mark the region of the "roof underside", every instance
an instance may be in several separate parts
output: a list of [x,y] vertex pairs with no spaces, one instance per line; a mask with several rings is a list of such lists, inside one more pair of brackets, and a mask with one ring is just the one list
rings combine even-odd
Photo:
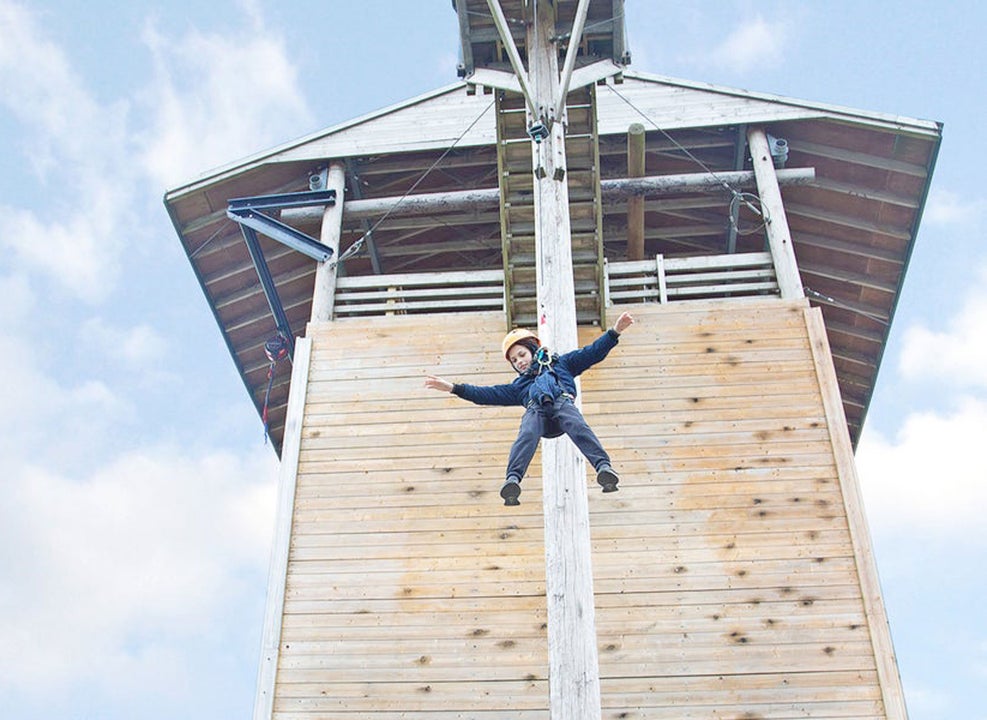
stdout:
[[[627,176],[627,128],[632,122],[646,125],[647,175],[726,171],[747,168],[745,132],[755,122],[789,143],[788,168],[815,168],[815,182],[782,189],[803,283],[823,309],[851,435],[856,443],[864,419],[928,189],[941,134],[938,124],[871,114],[626,72],[621,82],[597,87],[601,179]],[[259,410],[263,402],[269,364],[262,346],[277,330],[239,227],[225,215],[228,199],[307,190],[310,176],[333,159],[346,160],[346,199],[401,197],[417,183],[415,194],[498,187],[493,90],[464,82],[259,156],[169,192],[164,201],[246,385]],[[501,269],[502,265],[500,212],[496,202],[471,208],[408,216],[396,211],[374,230],[371,242],[341,268],[345,275]],[[731,234],[729,194],[682,192],[646,200],[646,255],[681,256],[764,250],[764,234],[751,224]],[[294,334],[303,336],[310,313],[316,262],[263,236],[259,239]],[[603,221],[605,255],[611,262],[626,259],[626,202],[605,203]],[[278,448],[288,389],[288,370],[281,372],[271,396],[272,439]],[[378,220],[345,217],[342,250],[358,240]],[[299,229],[318,237],[317,216],[310,222],[296,220]]]

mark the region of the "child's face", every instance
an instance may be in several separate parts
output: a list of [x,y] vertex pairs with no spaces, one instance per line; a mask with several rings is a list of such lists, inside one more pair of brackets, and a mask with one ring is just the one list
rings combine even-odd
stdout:
[[529,348],[522,344],[518,343],[510,348],[507,355],[508,359],[517,371],[523,373],[529,368],[533,359],[533,356]]

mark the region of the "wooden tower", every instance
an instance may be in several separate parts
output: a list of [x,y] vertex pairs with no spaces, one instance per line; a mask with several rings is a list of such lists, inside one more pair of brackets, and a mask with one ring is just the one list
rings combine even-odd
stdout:
[[[239,163],[168,192],[165,203],[240,374],[281,457],[279,506],[254,720],[580,718],[906,718],[906,713],[852,460],[934,168],[942,129],[933,123],[635,73],[627,68],[622,0],[457,0],[463,59],[458,83]],[[498,341],[510,326],[536,326],[544,342],[562,351],[590,342],[625,309],[637,318],[612,355],[582,378],[581,407],[621,471],[620,493],[601,495],[568,440],[543,441],[517,509],[504,507],[497,494],[521,409],[479,407],[422,388],[426,372],[481,385],[511,380]],[[277,359],[271,338],[281,337],[287,358]]]

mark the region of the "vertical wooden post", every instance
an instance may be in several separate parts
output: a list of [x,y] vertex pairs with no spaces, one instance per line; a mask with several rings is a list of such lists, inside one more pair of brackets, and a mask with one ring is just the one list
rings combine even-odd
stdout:
[[334,204],[326,207],[323,214],[319,241],[333,249],[333,256],[328,263],[319,263],[316,273],[310,319],[314,322],[328,322],[333,318],[337,268],[336,261],[339,256],[344,200],[345,176],[345,165],[341,162],[332,162],[328,168],[326,189],[336,189],[336,200]]
[[[549,658],[550,716],[554,719],[595,720],[601,718],[601,707],[585,463],[567,438],[542,442]],[[554,4],[549,2],[534,3],[536,16],[528,28],[527,41],[530,82],[538,116],[530,119],[551,123],[550,136],[533,145],[538,330],[543,343],[559,353],[577,348],[578,342],[571,246],[571,230],[565,156],[565,129],[562,117],[553,117],[556,107],[562,107],[557,47],[552,39],[556,33]],[[573,36],[569,42],[578,43],[580,38]]]
[[806,308],[804,311],[816,375],[818,379],[847,517],[863,602],[875,657],[880,688],[887,718],[891,720],[908,720],[906,705],[890,633],[889,623],[881,593],[880,585],[858,477],[843,404],[822,313],[819,308]]
[[784,206],[765,130],[760,127],[751,127],[748,131],[748,139],[758,190],[765,219],[768,241],[782,298],[787,299],[801,298],[804,294],[799,274]]
[[[627,197],[627,254],[628,260],[642,260],[644,256],[644,229],[645,207],[643,195],[635,194]],[[645,176],[645,148],[646,138],[644,125],[638,123],[634,123],[629,126],[627,136],[627,178],[641,177]]]
[[288,563],[301,443],[301,433],[306,402],[312,345],[310,337],[301,337],[296,339],[284,428],[279,472],[276,523],[271,553],[262,639],[260,664],[257,678],[253,720],[271,720],[274,713],[274,699],[277,670],[281,642]]

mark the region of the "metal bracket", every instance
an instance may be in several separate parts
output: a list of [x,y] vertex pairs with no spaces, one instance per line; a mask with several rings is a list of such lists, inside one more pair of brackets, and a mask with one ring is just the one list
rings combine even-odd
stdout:
[[277,330],[287,339],[289,357],[293,360],[294,350],[294,339],[290,325],[277,291],[276,286],[265,259],[255,231],[247,225],[242,224],[240,228],[274,319]]
[[535,143],[539,144],[544,140],[548,138],[550,134],[550,129],[547,123],[539,120],[536,120],[529,125],[527,129],[528,134]]
[[329,189],[232,199],[228,201],[227,216],[240,224],[247,226],[319,262],[326,262],[333,255],[333,250],[319,241],[271,216],[264,214],[262,210],[334,205],[336,201],[336,190]]
[[[333,189],[320,189],[300,192],[232,199],[228,200],[227,216],[238,223],[275,322],[278,331],[287,339],[289,356],[293,358],[294,350],[294,340],[291,327],[277,291],[276,284],[264,257],[257,234],[259,232],[320,262],[326,262],[333,256],[333,250],[319,241],[271,216],[264,214],[262,210],[335,205],[337,192]],[[317,183],[310,177],[310,186]]]

